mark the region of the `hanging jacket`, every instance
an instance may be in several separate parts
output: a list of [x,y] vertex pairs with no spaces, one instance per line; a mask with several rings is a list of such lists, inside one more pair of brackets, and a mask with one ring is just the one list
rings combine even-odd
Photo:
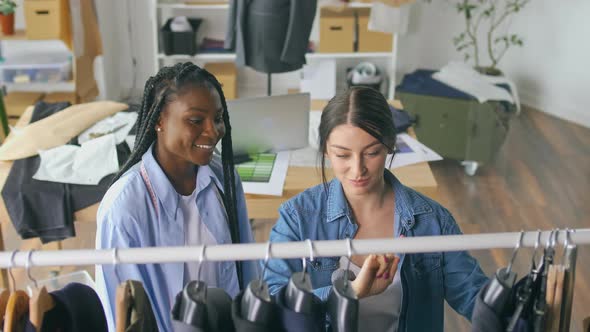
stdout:
[[301,68],[306,63],[305,56],[309,42],[309,38],[316,11],[317,0],[230,0],[230,7],[225,47],[229,49],[235,49],[237,57],[236,63],[240,66],[248,66],[260,72],[269,73],[279,73],[293,71]]

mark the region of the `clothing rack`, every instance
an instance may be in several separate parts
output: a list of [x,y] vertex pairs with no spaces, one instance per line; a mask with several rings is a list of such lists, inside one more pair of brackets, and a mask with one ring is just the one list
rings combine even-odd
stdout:
[[130,264],[175,263],[194,261],[219,261],[252,260],[270,258],[292,259],[306,257],[311,258],[345,256],[349,255],[349,243],[353,255],[363,255],[375,253],[413,253],[492,249],[523,247],[532,247],[545,248],[552,237],[556,246],[569,244],[584,245],[590,244],[590,228],[580,229],[496,233],[461,235],[414,237],[387,239],[335,240],[240,244],[205,246],[159,247],[89,250],[14,251],[0,252],[0,268],[30,267],[37,266],[72,266],[106,264]]

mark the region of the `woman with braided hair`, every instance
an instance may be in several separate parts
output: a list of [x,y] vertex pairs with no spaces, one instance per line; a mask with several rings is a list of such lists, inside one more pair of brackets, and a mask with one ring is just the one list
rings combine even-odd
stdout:
[[[207,71],[191,63],[182,63],[163,68],[146,82],[142,105],[137,121],[137,136],[132,154],[115,179],[102,201],[97,216],[96,249],[163,246],[208,245],[244,242],[254,242],[248,220],[243,189],[234,167],[232,154],[231,131],[225,98],[219,82]],[[127,280],[137,280],[142,282],[151,303],[160,331],[172,331],[170,313],[176,295],[188,281],[198,279],[204,281],[210,286],[222,288],[232,297],[257,274],[257,262],[205,262],[198,276],[198,262],[135,265],[134,264],[97,266],[96,275],[97,287],[107,314],[110,330],[114,330],[115,293],[118,284]],[[212,154],[220,139],[222,143],[221,160]]]

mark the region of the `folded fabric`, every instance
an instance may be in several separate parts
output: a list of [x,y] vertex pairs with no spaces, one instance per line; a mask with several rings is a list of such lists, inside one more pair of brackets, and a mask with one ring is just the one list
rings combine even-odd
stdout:
[[85,185],[95,185],[99,184],[100,180],[107,175],[115,173],[119,170],[119,165],[117,157],[117,152],[114,134],[110,134],[85,142],[81,146],[71,145],[65,145],[52,149],[40,152],[40,157],[41,161],[38,170],[32,177],[37,180]]
[[70,106],[63,110],[48,117],[33,123],[19,130],[8,140],[0,147],[0,160],[4,161],[21,159],[37,155],[39,150],[46,150],[63,145],[100,120],[128,108],[127,104],[120,103],[109,101],[100,101]]
[[482,75],[466,64],[461,62],[451,62],[439,71],[432,75],[433,78],[454,88],[462,91],[473,96],[481,103],[492,100],[508,101],[506,102],[514,103],[514,99],[510,93],[505,89],[497,86],[491,83]]
[[170,30],[174,32],[189,32],[193,30],[193,29],[187,17],[185,16],[178,16],[173,19],[170,25]]

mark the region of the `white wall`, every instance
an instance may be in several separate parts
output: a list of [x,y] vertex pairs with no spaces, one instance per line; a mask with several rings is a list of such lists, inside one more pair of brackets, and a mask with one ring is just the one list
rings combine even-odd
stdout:
[[[587,109],[590,104],[590,31],[590,0],[572,0],[565,2],[560,2],[545,0],[533,0],[512,22],[511,30],[523,36],[525,44],[523,48],[514,48],[508,51],[499,66],[517,85],[522,103],[562,118],[590,127],[590,113]],[[418,0],[411,10],[410,28],[408,34],[398,40],[398,77],[417,68],[438,69],[453,59],[462,61],[462,55],[456,52],[452,44],[452,38],[463,30],[464,22],[448,1],[435,0],[430,5]],[[488,59],[484,53],[480,60]]]

